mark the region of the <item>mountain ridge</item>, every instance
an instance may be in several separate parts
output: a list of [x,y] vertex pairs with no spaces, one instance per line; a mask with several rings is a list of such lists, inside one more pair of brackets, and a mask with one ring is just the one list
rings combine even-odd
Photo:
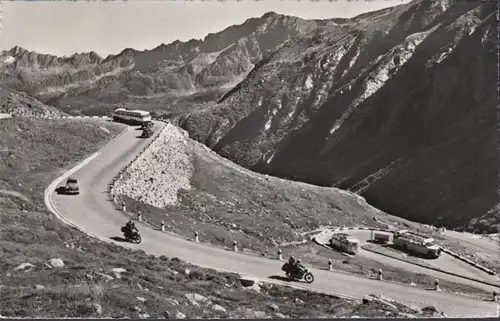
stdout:
[[[216,34],[209,34],[202,40],[192,39],[186,42],[176,41],[166,45],[162,44],[152,49],[140,51],[128,48],[116,55],[109,55],[104,59],[94,52],[74,54],[68,57],[60,57],[36,53],[19,47],[1,53],[0,58],[4,57],[2,66],[4,70],[0,75],[1,82],[14,89],[24,91],[44,102],[54,103],[62,96],[79,95],[78,91],[94,90],[112,85],[121,87],[117,95],[137,96],[173,92],[184,92],[188,94],[198,91],[204,87],[232,86],[232,80],[243,78],[250,67],[277,44],[295,35],[311,29],[321,20],[305,20],[300,18],[272,13],[268,13],[259,18],[252,18],[237,26],[231,26]],[[210,55],[211,61],[201,59],[200,66],[189,66],[199,54]],[[135,84],[125,88],[119,85],[131,78]],[[143,78],[144,74],[153,75],[151,79]],[[113,96],[106,92],[105,96]]]
[[[491,210],[498,202],[494,186],[495,153],[493,105],[495,98],[493,84],[494,70],[490,67],[496,60],[494,40],[498,37],[495,25],[495,7],[492,3],[454,0],[415,0],[408,3],[363,14],[347,19],[308,20],[270,13],[206,36],[203,40],[175,41],[146,51],[124,50],[118,55],[92,59],[81,56],[62,61],[69,67],[57,67],[47,71],[18,70],[0,65],[0,84],[30,93],[44,102],[72,114],[105,114],[117,107],[140,108],[167,115],[195,138],[226,158],[255,171],[320,185],[337,187],[354,191],[382,210],[411,220],[450,227],[485,226],[476,222],[484,213],[491,220]],[[48,57],[43,65],[53,66],[55,59]]]
[[[382,24],[372,20],[354,32],[340,35],[319,29],[316,36],[308,35],[285,49],[278,49],[276,54],[227,94],[212,109],[181,117],[180,124],[196,139],[206,144],[221,155],[256,171],[315,184],[356,190],[372,204],[387,212],[424,223],[461,227],[467,226],[469,219],[483,214],[496,203],[495,154],[494,127],[494,88],[490,86],[495,76],[492,66],[496,60],[493,41],[496,35],[494,5],[486,3],[451,1],[415,1],[406,6],[381,12]],[[460,126],[468,130],[467,135],[480,135],[485,139],[476,146],[470,145],[471,138],[460,132]],[[419,179],[438,174],[443,182],[424,179],[434,185],[423,186]],[[458,152],[463,148],[477,156],[475,161]],[[470,168],[478,167],[481,178],[474,178]],[[438,169],[424,168],[439,160]],[[449,168],[444,159],[455,164],[456,168]],[[296,54],[291,55],[286,51],[301,52],[300,60]],[[414,102],[408,100],[407,95],[413,96]],[[470,106],[478,106],[472,113]],[[420,165],[412,159],[421,159]],[[399,200],[390,199],[398,194]],[[477,123],[487,126],[483,130]],[[467,172],[459,175],[453,171]],[[460,140],[453,138],[459,133]]]

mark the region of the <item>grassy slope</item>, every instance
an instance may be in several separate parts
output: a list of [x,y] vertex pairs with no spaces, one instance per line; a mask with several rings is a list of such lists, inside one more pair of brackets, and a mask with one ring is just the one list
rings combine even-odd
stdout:
[[37,117],[60,116],[65,116],[65,113],[51,106],[46,105],[22,92],[19,92],[0,86],[0,113],[9,113],[15,116]]
[[[119,126],[108,123],[98,123],[71,120],[65,121],[17,119],[1,120],[0,133],[0,223],[0,315],[11,317],[86,317],[97,316],[122,317],[139,317],[142,312],[154,317],[175,316],[178,310],[188,317],[217,317],[226,315],[230,317],[248,317],[250,312],[247,308],[264,311],[266,315],[273,315],[268,303],[275,303],[284,315],[295,317],[344,316],[356,315],[385,317],[398,315],[390,307],[376,303],[361,305],[329,297],[277,286],[262,285],[260,293],[252,290],[243,289],[236,276],[194,267],[175,259],[155,258],[142,252],[134,252],[112,245],[101,243],[61,223],[46,210],[43,201],[43,191],[52,179],[96,149],[120,131]],[[187,293],[199,293],[227,309],[227,314],[189,304],[184,296]],[[61,258],[66,265],[61,268],[50,268],[44,263],[53,258]],[[35,267],[27,270],[14,270],[21,263],[31,263]],[[119,267],[127,269],[119,278],[109,270]],[[409,312],[405,307],[399,307],[401,312]],[[137,297],[147,299],[143,303]],[[98,304],[101,311],[97,308],[91,304]],[[99,127],[104,126],[110,133]],[[294,298],[302,300],[295,303]],[[186,274],[186,267],[191,271]]]
[[[270,177],[248,171],[208,151],[199,143],[189,140],[188,144],[195,170],[191,183],[193,188],[188,191],[180,190],[179,195],[179,205],[160,209],[121,195],[127,205],[127,212],[130,216],[140,211],[148,223],[157,226],[164,220],[167,230],[192,239],[195,231],[199,232],[200,241],[220,246],[231,247],[233,240],[237,240],[240,249],[258,254],[276,257],[278,247],[282,249],[284,257],[291,255],[299,257],[305,262],[326,268],[327,259],[332,259],[334,268],[370,277],[376,277],[376,271],[382,267],[386,280],[408,284],[412,282],[423,288],[427,288],[435,282],[433,277],[409,272],[358,256],[348,258],[340,253],[330,251],[307,241],[309,232],[322,226],[348,226],[365,225],[377,227],[386,227],[380,221],[389,223],[403,228],[409,227],[423,231],[429,231],[425,226],[383,213],[357,202],[354,197],[342,195],[334,190]],[[442,288],[452,292],[463,293],[482,297],[485,293],[481,290],[441,280]],[[373,220],[374,215],[378,221]]]

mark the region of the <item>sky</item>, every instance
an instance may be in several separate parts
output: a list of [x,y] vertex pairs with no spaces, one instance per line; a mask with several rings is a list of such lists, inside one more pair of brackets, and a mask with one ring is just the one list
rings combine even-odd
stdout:
[[0,1],[0,29],[0,50],[8,50],[15,46],[42,53],[62,56],[80,52],[94,51],[103,57],[121,52],[124,48],[132,48],[140,50],[152,49],[163,43],[167,44],[176,40],[185,41],[192,39],[203,39],[207,34],[219,32],[231,25],[240,24],[251,17],[259,17],[269,11],[309,19],[323,19],[337,17],[349,18],[359,14],[409,2],[409,0],[328,0],[313,1],[309,0],[243,0],[239,1],[231,0],[222,1],[212,0],[172,0],[156,1],[131,0],[121,1]]

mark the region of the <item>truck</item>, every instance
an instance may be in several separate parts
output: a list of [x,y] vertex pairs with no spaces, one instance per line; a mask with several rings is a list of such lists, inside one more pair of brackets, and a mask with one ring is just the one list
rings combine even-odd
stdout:
[[357,239],[345,233],[335,233],[330,240],[330,245],[333,247],[350,254],[355,254],[359,252],[360,246],[360,241]]
[[373,241],[374,243],[385,244],[389,242],[390,240],[390,234],[385,232],[376,231],[374,232],[373,233]]
[[408,253],[414,252],[422,255],[427,258],[434,259],[438,258],[441,253],[441,247],[435,244],[433,238],[428,237],[412,233],[406,230],[402,230],[394,233],[393,244],[397,247]]

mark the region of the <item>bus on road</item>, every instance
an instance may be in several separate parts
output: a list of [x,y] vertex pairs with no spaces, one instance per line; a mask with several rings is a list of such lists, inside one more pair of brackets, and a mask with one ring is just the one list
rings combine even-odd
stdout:
[[112,116],[113,117],[113,121],[118,122],[125,123],[131,125],[142,125],[143,123],[150,122],[152,118],[149,112],[141,110],[128,110],[124,108],[120,108],[115,110]]

